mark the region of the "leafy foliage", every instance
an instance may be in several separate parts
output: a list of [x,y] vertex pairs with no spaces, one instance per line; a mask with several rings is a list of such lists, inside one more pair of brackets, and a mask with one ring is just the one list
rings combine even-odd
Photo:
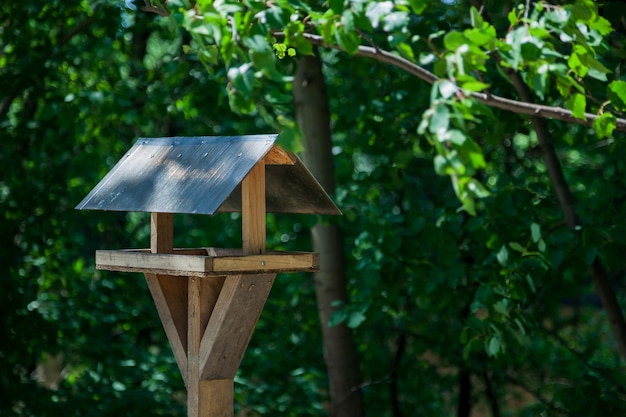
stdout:
[[[622,362],[586,270],[597,256],[606,265],[623,306],[625,231],[624,145],[616,124],[626,109],[626,82],[620,71],[624,58],[623,3],[577,1],[484,5],[487,15],[463,2],[395,1],[197,1],[169,0],[170,17],[148,15],[131,2],[104,2],[92,7],[86,2],[14,3],[3,6],[0,65],[0,120],[3,142],[0,157],[0,225],[3,290],[0,305],[5,324],[0,335],[0,415],[95,415],[184,415],[184,388],[141,276],[95,272],[91,260],[95,248],[139,247],[148,244],[147,218],[139,213],[79,213],[72,209],[138,136],[253,133],[281,130],[280,144],[297,151],[300,135],[292,117],[291,82],[295,58],[316,52],[305,34],[316,33],[333,49],[322,49],[333,122],[337,194],[349,271],[351,303],[343,305],[330,324],[345,322],[356,331],[364,377],[363,390],[369,415],[452,415],[462,402],[461,379],[471,374],[473,409],[506,415],[621,415],[626,411]],[[325,416],[326,387],[311,278],[306,276],[279,277],[236,380],[238,412],[254,415]],[[551,120],[549,127],[585,228],[565,229],[534,131],[524,117],[489,107],[471,98],[473,91],[515,98],[506,73],[515,69],[542,105],[568,107],[579,120],[597,113],[593,128]],[[177,246],[239,246],[238,217],[176,218]],[[306,250],[312,218],[270,216],[268,247]],[[358,56],[359,45],[374,45],[428,69],[440,78],[430,86],[401,70]],[[60,353],[63,362],[55,381],[38,382],[43,364]]]

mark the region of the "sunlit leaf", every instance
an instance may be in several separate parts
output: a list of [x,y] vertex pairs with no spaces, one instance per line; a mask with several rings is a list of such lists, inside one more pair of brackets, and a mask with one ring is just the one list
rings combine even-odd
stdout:
[[597,134],[600,139],[607,137],[611,137],[613,132],[616,127],[616,119],[614,115],[610,113],[605,112],[593,121],[593,126]]
[[611,100],[613,106],[620,110],[626,110],[626,81],[617,80],[612,82],[608,86],[608,95]]
[[584,95],[577,93],[575,93],[566,100],[566,106],[571,110],[574,117],[582,119],[585,119],[586,99]]

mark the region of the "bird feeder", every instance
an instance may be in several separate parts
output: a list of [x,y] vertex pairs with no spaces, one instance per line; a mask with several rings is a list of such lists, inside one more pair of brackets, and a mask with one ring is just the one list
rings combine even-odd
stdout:
[[[233,417],[233,381],[277,273],[318,271],[319,254],[304,252],[283,252],[266,250],[266,212],[286,213],[341,214],[337,208],[312,175],[297,157],[275,145],[276,135],[252,135],[232,137],[196,137],[140,138],[113,168],[79,204],[76,209],[151,212],[151,232],[150,249],[98,250],[95,255],[97,269],[124,272],[139,272],[144,274],[187,390],[188,417]],[[174,248],[173,213],[212,214],[221,212],[242,212],[242,249],[204,248]]]

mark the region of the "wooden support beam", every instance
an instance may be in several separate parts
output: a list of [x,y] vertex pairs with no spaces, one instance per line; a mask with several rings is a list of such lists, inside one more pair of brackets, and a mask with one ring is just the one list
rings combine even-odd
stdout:
[[200,363],[202,371],[201,378],[210,380],[221,379],[233,379],[237,371],[275,279],[276,274],[265,274],[261,275],[251,275],[227,276],[201,342],[200,351]]
[[260,160],[247,175],[242,182],[242,230],[243,252],[244,255],[260,254],[265,252],[266,244],[266,211],[265,178],[265,165],[264,160]]
[[185,384],[187,385],[188,376],[187,369],[187,329],[188,325],[187,308],[187,280],[183,278],[174,276],[150,274],[146,273],[145,277],[159,316]]
[[[175,276],[146,273],[145,278],[174,355],[184,381],[187,383],[187,357],[186,353],[187,347],[187,292],[186,283]],[[173,253],[173,213],[151,213],[151,242],[150,251],[155,254],[168,254]]]
[[188,286],[188,316],[187,383],[187,395],[188,417],[233,417],[234,413],[233,394],[233,377],[228,379],[208,380],[201,375],[200,348],[202,338],[212,313],[217,297],[220,292],[219,278],[210,278],[191,277],[187,278]]
[[151,253],[173,253],[174,228],[173,223],[173,213],[151,213]]

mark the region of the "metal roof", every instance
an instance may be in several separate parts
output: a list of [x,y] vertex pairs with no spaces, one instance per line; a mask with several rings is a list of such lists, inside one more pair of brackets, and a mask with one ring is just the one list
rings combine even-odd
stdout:
[[[207,214],[241,211],[241,198],[240,183],[256,163],[264,157],[274,145],[277,134],[236,136],[202,137],[140,138],[112,169],[83,200],[76,208],[98,210]],[[295,165],[266,165],[266,204],[268,212],[285,213],[340,214],[338,209],[309,171],[298,158],[291,154],[295,161]]]

